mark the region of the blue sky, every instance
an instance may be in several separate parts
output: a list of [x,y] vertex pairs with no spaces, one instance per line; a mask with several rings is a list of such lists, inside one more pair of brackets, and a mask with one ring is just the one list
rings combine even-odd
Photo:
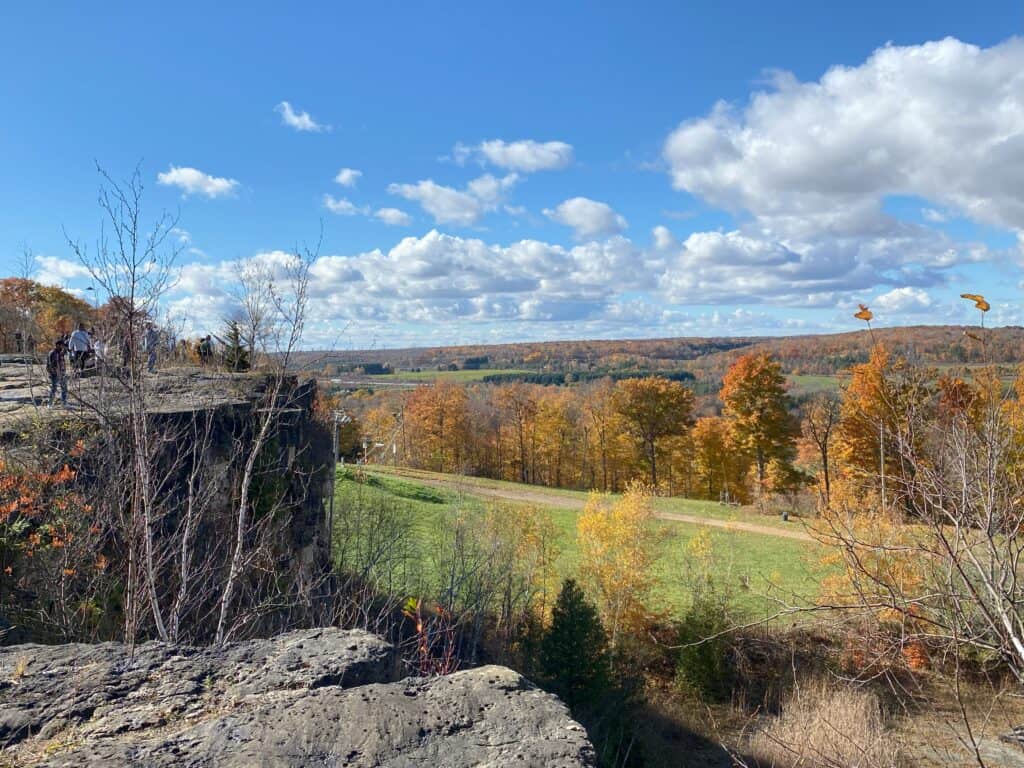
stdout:
[[891,2],[479,3],[270,4],[104,3],[102,11],[71,3],[5,5],[0,14],[0,251],[0,274],[12,274],[24,246],[38,254],[39,278],[82,292],[90,281],[75,263],[62,233],[92,241],[99,229],[97,161],[119,178],[141,163],[146,213],[179,212],[179,281],[163,308],[195,332],[215,326],[232,313],[230,282],[252,262],[281,263],[288,248],[315,240],[324,221],[307,344],[355,347],[558,338],[791,333],[849,329],[855,302],[871,303],[882,324],[962,322],[972,318],[957,293],[983,291],[995,305],[989,323],[1024,323],[1019,301],[1024,245],[1024,45],[1020,2]]

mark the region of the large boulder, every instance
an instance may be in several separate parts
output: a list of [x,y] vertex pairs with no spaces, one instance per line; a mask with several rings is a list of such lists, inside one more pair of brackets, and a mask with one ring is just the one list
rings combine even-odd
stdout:
[[132,648],[116,643],[53,646],[25,645],[0,649],[0,745],[19,765],[85,768],[89,766],[282,766],[547,766],[568,768],[594,765],[594,754],[585,733],[557,698],[540,690],[512,670],[492,666],[463,671],[441,678],[401,678],[392,646],[365,632],[322,629],[287,633],[276,638],[235,643],[220,649],[179,647],[151,642]]

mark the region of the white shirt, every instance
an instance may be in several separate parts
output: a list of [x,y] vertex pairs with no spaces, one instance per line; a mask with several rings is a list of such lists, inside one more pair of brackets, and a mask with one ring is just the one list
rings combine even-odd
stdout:
[[69,349],[73,352],[83,352],[88,351],[91,347],[91,340],[87,331],[79,329],[73,332],[69,340]]

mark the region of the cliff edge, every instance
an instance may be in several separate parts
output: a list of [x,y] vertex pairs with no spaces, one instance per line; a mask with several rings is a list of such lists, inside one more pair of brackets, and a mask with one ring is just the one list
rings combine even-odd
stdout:
[[150,642],[131,648],[122,644],[21,645],[0,649],[0,748],[15,766],[91,766],[292,767],[307,766],[537,766],[571,768],[596,765],[586,733],[560,702],[508,668],[487,665],[439,678],[401,678],[395,652],[388,643],[369,633],[328,628],[290,632],[271,639],[234,643],[221,648],[197,648]]

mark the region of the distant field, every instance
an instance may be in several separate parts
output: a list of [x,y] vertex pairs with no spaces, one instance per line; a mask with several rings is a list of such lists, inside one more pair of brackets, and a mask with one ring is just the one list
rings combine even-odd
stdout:
[[[703,530],[711,537],[718,582],[733,593],[736,610],[742,620],[754,620],[777,610],[776,599],[806,605],[816,598],[825,569],[819,564],[825,550],[814,542],[725,528],[713,528],[671,520],[658,520],[655,524],[664,537],[659,543],[656,570],[659,584],[654,607],[675,616],[686,609],[690,600],[685,576],[693,567],[686,545]],[[336,486],[336,503],[339,510],[355,504],[359,498],[386,500],[407,509],[414,522],[418,567],[411,570],[400,588],[412,595],[427,591],[436,576],[432,555],[456,511],[484,510],[488,504],[518,503],[484,497],[485,485],[497,482],[451,477],[452,488],[441,488],[372,469],[360,473],[363,481],[358,483],[353,469],[340,470]],[[543,489],[545,504],[522,502],[549,516],[557,531],[560,554],[558,566],[559,577],[575,575],[580,564],[575,532],[579,503],[587,494]],[[737,525],[756,519],[758,524],[784,526],[768,517],[711,503],[678,499],[662,499],[657,506],[658,511],[706,516],[714,520],[733,519]],[[510,483],[502,484],[523,490],[523,498],[530,499],[533,487]],[[798,530],[799,523],[788,523],[789,530]]]
[[792,395],[811,394],[819,392],[836,392],[840,389],[842,378],[832,375],[797,375],[791,374],[786,377],[791,387],[790,391]]
[[399,371],[394,373],[369,376],[368,380],[427,382],[439,380],[448,380],[458,382],[471,382],[480,381],[488,375],[525,373],[529,372],[521,369],[481,369],[475,370],[438,371],[434,370],[408,371]]

